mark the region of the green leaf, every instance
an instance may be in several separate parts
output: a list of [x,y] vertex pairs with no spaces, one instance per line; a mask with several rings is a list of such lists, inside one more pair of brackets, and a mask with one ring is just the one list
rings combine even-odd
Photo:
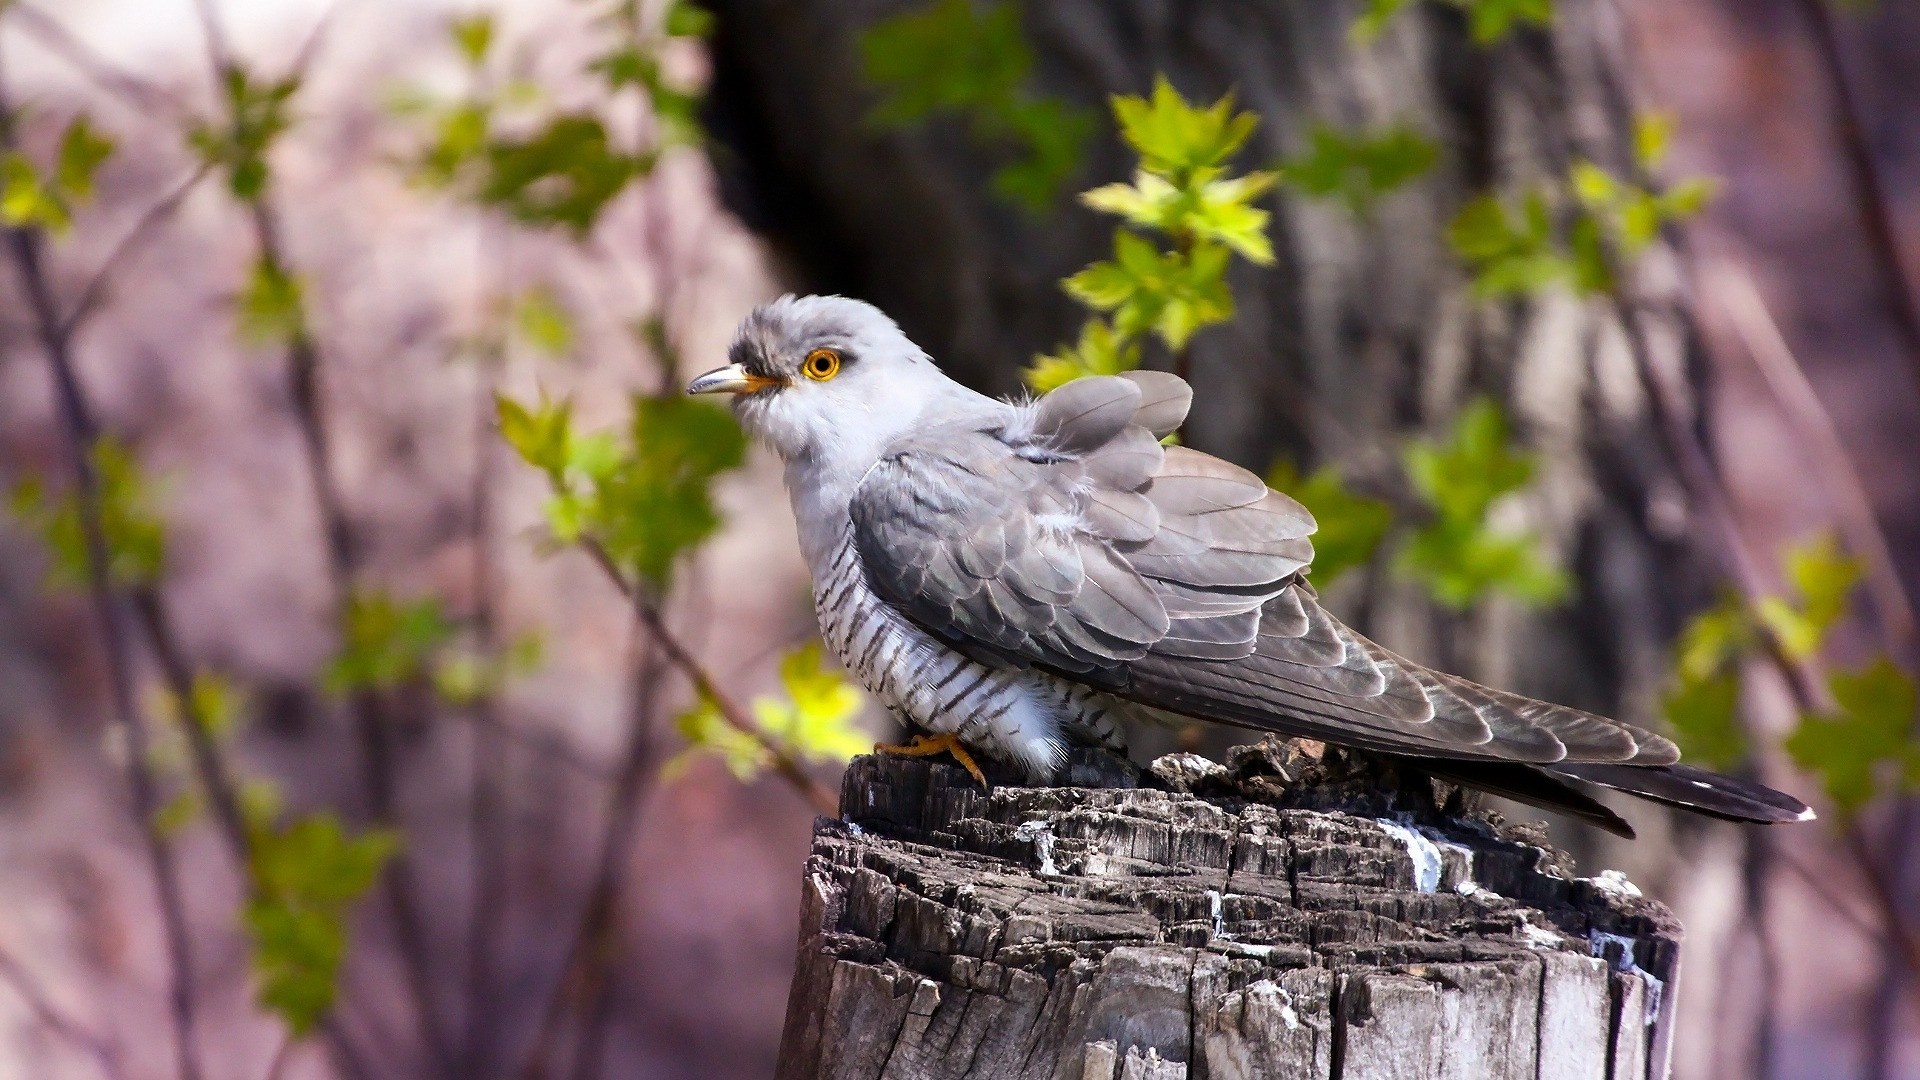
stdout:
[[1676,668],[1682,682],[1702,683],[1727,671],[1743,656],[1757,646],[1758,640],[1752,617],[1738,595],[1728,594],[1713,606],[1695,615],[1682,631],[1676,646]]
[[661,771],[668,780],[678,775],[693,758],[701,754],[710,754],[719,757],[736,779],[744,782],[751,779],[766,767],[770,759],[765,749],[757,740],[727,723],[715,703],[703,696],[695,705],[675,718],[675,727],[688,744],[687,750],[669,760]]
[[1018,8],[1008,1],[978,9],[966,0],[940,0],[928,7],[888,18],[863,31],[859,43],[866,79],[881,92],[881,99],[868,116],[871,124],[897,129],[943,113],[963,115],[976,142],[1009,145],[1015,159],[995,170],[990,184],[997,195],[1037,212],[1051,206],[1066,180],[1077,171],[1095,122],[1088,113],[1057,99],[1031,94],[1025,86],[1034,59],[1022,33]]
[[1674,122],[1671,114],[1655,111],[1643,113],[1636,117],[1633,134],[1634,160],[1641,170],[1648,173],[1656,172],[1665,161],[1671,145]]
[[236,731],[243,706],[243,697],[239,689],[230,679],[216,674],[201,672],[193,675],[187,701],[181,702],[175,694],[167,693],[161,697],[161,707],[167,720],[174,725],[184,725],[190,721],[204,729],[216,740],[225,740]]
[[1763,597],[1754,610],[1757,618],[1772,631],[1789,657],[1806,658],[1819,653],[1832,626],[1845,614],[1850,595],[1863,573],[1859,562],[1846,554],[1830,533],[1790,548],[1783,559],[1786,576],[1794,591],[1793,601],[1777,597]]
[[154,811],[152,820],[155,828],[161,835],[170,839],[178,838],[198,817],[203,804],[196,789],[190,787],[180,790]]
[[[1552,17],[1551,0],[1450,0],[1452,5],[1467,12],[1473,39],[1477,45],[1488,46],[1503,40],[1520,24],[1549,25]],[[1368,0],[1367,8],[1350,27],[1350,35],[1355,41],[1365,44],[1377,38],[1389,22],[1410,4],[1412,0]]]
[[1492,593],[1504,593],[1535,607],[1550,606],[1568,597],[1573,585],[1566,573],[1548,562],[1536,538],[1530,535],[1504,535],[1492,533],[1486,525],[1438,522],[1418,529],[1396,555],[1396,570],[1424,585],[1435,600],[1447,608],[1466,609]]
[[571,350],[575,335],[572,317],[560,303],[551,285],[539,284],[522,293],[514,303],[513,320],[518,334],[538,351],[549,356],[562,356]]
[[1293,497],[1308,509],[1318,526],[1312,537],[1314,555],[1309,574],[1317,587],[1327,587],[1352,568],[1370,563],[1385,537],[1394,517],[1389,503],[1352,492],[1335,468],[1325,465],[1304,479],[1290,462],[1276,461],[1265,478],[1269,487]]
[[1402,453],[1409,480],[1421,498],[1446,519],[1471,523],[1483,519],[1495,500],[1523,488],[1531,480],[1537,465],[1537,457],[1516,448],[1504,410],[1492,399],[1482,397],[1470,402],[1457,419],[1453,430],[1445,441],[1415,440]]
[[300,280],[263,255],[255,262],[246,284],[237,300],[238,331],[243,340],[257,346],[288,343],[297,339],[305,333],[304,288]]
[[1554,246],[1549,212],[1543,196],[1536,192],[1527,194],[1517,208],[1510,208],[1494,195],[1483,196],[1465,204],[1448,228],[1448,239],[1456,254],[1474,271],[1474,293],[1483,297],[1529,294],[1568,279],[1574,269]]
[[814,642],[786,654],[780,665],[780,676],[787,700],[761,698],[754,703],[755,720],[778,742],[803,759],[841,763],[871,748],[872,737],[853,724],[865,704],[862,692],[838,672],[824,667],[821,644]]
[[1180,350],[1198,329],[1230,319],[1234,303],[1224,277],[1230,253],[1225,246],[1204,241],[1195,243],[1188,252],[1161,252],[1139,235],[1120,229],[1116,234],[1114,261],[1095,264],[1062,282],[1068,293],[1096,310],[1112,312],[1115,331],[1129,338],[1150,330],[1158,334],[1172,350]]
[[1740,676],[1736,671],[1721,671],[1698,677],[1681,676],[1662,699],[1663,711],[1686,760],[1724,771],[1734,769],[1747,759],[1750,743],[1739,719]]
[[112,139],[96,131],[84,113],[70,122],[60,141],[55,172],[55,183],[71,204],[79,204],[90,200],[94,193],[94,178],[98,169],[113,153],[115,145]]
[[1439,158],[1439,146],[1410,127],[1398,126],[1372,133],[1349,134],[1321,123],[1310,130],[1308,150],[1283,164],[1280,178],[1290,187],[1310,197],[1339,199],[1357,216],[1368,216],[1379,199],[1429,171]]
[[1413,0],[1366,0],[1366,10],[1350,25],[1349,34],[1354,41],[1363,44],[1376,40],[1386,27]]
[[[865,702],[861,692],[839,673],[825,668],[821,646],[816,641],[785,654],[779,668],[785,697],[758,697],[752,704],[753,720],[769,741],[790,756],[805,760],[841,763],[871,747],[873,739],[854,724]],[[761,741],[727,723],[713,702],[704,699],[676,719],[676,727],[690,746],[667,765],[668,774],[678,773],[695,754],[717,755],[739,780],[748,780],[770,765],[773,758]]]
[[283,828],[255,826],[249,868],[253,895],[244,912],[261,1006],[281,1017],[295,1037],[310,1032],[332,1006],[336,996],[338,971],[348,945],[347,914],[353,903],[369,889],[400,844],[397,833],[379,830],[353,836],[330,814],[314,814]]
[[1801,767],[1819,778],[1826,792],[1843,817],[1850,817],[1882,793],[1920,788],[1920,743],[1915,742],[1916,690],[1913,678],[1884,657],[1859,672],[1835,671],[1827,682],[1838,709],[1830,713],[1804,718],[1786,740],[1785,749]]
[[299,78],[291,76],[274,82],[256,81],[248,70],[235,64],[222,75],[220,86],[227,112],[223,122],[201,122],[189,128],[188,143],[207,164],[226,171],[231,192],[242,201],[252,202],[265,193],[270,174],[266,155],[277,138],[291,125],[290,101],[299,88]]
[[625,153],[613,146],[599,117],[584,113],[566,113],[555,117],[525,137],[498,139],[487,144],[484,153],[484,174],[474,195],[480,202],[500,209],[528,225],[562,227],[581,237],[591,230],[605,206],[637,177],[652,170],[652,157]]
[[1517,25],[1528,24],[1541,27],[1550,26],[1552,19],[1552,0],[1456,0],[1468,8],[1470,19],[1471,33],[1475,43],[1484,46],[1493,44],[1505,39]]
[[1024,381],[1036,393],[1044,394],[1078,378],[1095,375],[1110,375],[1137,369],[1140,360],[1138,344],[1120,334],[1107,322],[1094,318],[1084,324],[1078,341],[1071,345],[1063,345],[1056,353],[1037,356],[1033,364],[1023,372]]
[[1481,398],[1468,405],[1445,441],[1414,440],[1403,451],[1403,463],[1409,482],[1434,515],[1402,546],[1395,563],[1400,572],[1422,582],[1439,603],[1463,609],[1491,592],[1503,592],[1537,607],[1557,602],[1571,592],[1571,579],[1549,562],[1535,535],[1495,533],[1487,519],[1495,501],[1525,488],[1536,472],[1537,457],[1516,448],[1504,412],[1492,400]]
[[573,436],[571,425],[571,404],[569,400],[552,401],[543,397],[535,408],[530,409],[504,394],[496,394],[496,418],[502,438],[528,463],[558,480],[568,469]]
[[1050,207],[1067,181],[1080,169],[1085,146],[1097,126],[1092,114],[1052,98],[1020,98],[999,109],[994,116],[975,118],[976,131],[990,138],[1003,135],[1012,142],[1018,159],[997,169],[990,181],[995,194],[1037,213]]
[[1117,96],[1112,99],[1112,109],[1124,140],[1141,156],[1141,167],[1182,187],[1199,170],[1223,166],[1245,143],[1259,123],[1253,112],[1236,112],[1232,93],[1224,96],[1210,106],[1196,107],[1185,100],[1164,76],[1157,76],[1149,97]]
[[453,635],[454,627],[437,598],[427,597],[405,603],[382,591],[362,589],[351,597],[341,619],[341,646],[325,673],[324,682],[330,693],[345,694],[361,690],[388,689],[429,676],[434,659]]
[[39,227],[53,233],[62,233],[72,224],[67,206],[42,179],[30,160],[18,152],[7,152],[0,160],[0,220],[13,227]]
[[426,186],[437,188],[455,184],[480,162],[489,139],[493,120],[492,106],[483,102],[463,102],[433,112],[433,130],[431,139],[415,161],[412,172],[413,179]]
[[[89,458],[96,485],[101,534],[106,547],[108,579],[117,586],[148,587],[161,579],[166,553],[165,526],[151,505],[153,487],[128,449],[112,436],[101,436],[90,450]],[[54,496],[38,481],[28,479],[15,487],[10,500],[13,513],[42,536],[53,557],[49,583],[58,587],[83,588],[90,580],[88,555],[78,492]]]
[[564,526],[574,536],[592,535],[624,572],[657,587],[664,587],[678,558],[718,530],[721,520],[712,500],[711,487],[716,476],[738,467],[744,460],[745,438],[729,413],[698,400],[677,396],[636,398],[628,440],[624,448],[606,439],[578,438],[571,440],[566,476],[586,490],[579,496],[558,498],[548,511],[560,537]]
[[884,92],[871,117],[876,123],[897,127],[920,120],[938,112],[1002,108],[1015,99],[1032,66],[1032,54],[1022,34],[1017,6],[1004,1],[978,10],[967,0],[941,0],[923,9],[904,13],[874,24],[861,34],[859,46],[867,79]]
[[489,12],[477,12],[454,18],[449,27],[450,36],[456,47],[470,67],[480,67],[486,59],[494,39],[495,24],[493,15]]
[[1263,171],[1234,178],[1215,179],[1210,170],[1195,174],[1187,188],[1178,188],[1163,177],[1141,170],[1132,185],[1110,184],[1084,193],[1080,200],[1090,207],[1123,216],[1132,224],[1155,229],[1171,236],[1219,241],[1256,264],[1269,265],[1275,257],[1266,231],[1269,214],[1250,203],[1271,188],[1278,174]]
[[668,37],[704,39],[712,35],[715,27],[714,16],[705,9],[687,0],[671,0],[663,17],[663,31]]

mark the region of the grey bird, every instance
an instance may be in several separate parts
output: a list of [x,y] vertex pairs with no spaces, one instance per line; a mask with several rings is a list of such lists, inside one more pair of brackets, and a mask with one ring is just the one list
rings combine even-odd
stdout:
[[785,297],[756,309],[740,324],[725,366],[692,380],[689,394],[730,393],[740,424],[781,458],[824,640],[855,678],[885,705],[925,732],[913,751],[949,750],[978,777],[969,749],[1020,767],[1036,782],[1053,776],[1073,742],[1125,751],[1125,723],[1169,714],[1387,754],[1423,773],[1568,812],[1629,836],[1627,823],[1576,785],[1592,783],[1725,819],[1769,823],[1809,819],[1812,811],[1790,795],[1678,763],[1677,747],[1659,734],[1597,715],[1504,692],[1416,664],[1371,642],[1324,611],[1309,580],[1315,522],[1307,509],[1241,468],[1188,448],[1161,444],[1186,418],[1192,391],[1182,379],[1153,370],[1079,379],[1029,403],[990,399],[951,380],[876,307],[839,296]]

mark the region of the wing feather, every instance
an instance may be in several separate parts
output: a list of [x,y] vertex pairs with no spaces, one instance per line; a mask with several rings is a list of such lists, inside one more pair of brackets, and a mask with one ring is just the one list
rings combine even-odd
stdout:
[[1313,515],[1245,470],[1187,448],[1158,443],[1183,420],[1192,396],[1183,381],[1162,372],[1077,380],[1025,407],[1008,407],[1001,423],[957,423],[916,432],[890,449],[856,489],[850,505],[855,544],[871,583],[882,596],[932,633],[984,659],[1043,667],[1176,713],[1409,756],[1539,764],[1670,764],[1678,755],[1661,737],[1599,716],[1498,691],[1412,664],[1346,627],[1322,609],[1303,574],[1312,560]]

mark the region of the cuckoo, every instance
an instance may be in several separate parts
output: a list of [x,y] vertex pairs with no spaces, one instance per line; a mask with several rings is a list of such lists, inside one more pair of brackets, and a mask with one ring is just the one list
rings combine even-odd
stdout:
[[1196,719],[1371,751],[1442,779],[1560,810],[1630,836],[1631,829],[1582,785],[1599,785],[1716,817],[1763,824],[1811,818],[1802,802],[1767,787],[1685,765],[1669,739],[1625,722],[1491,688],[1406,660],[1357,633],[1324,610],[1310,581],[1315,519],[1302,505],[1238,466],[1163,440],[1183,423],[1192,395],[1183,379],[1154,370],[1080,378],[1030,402],[992,399],[954,382],[880,310],[851,298],[789,295],[754,310],[738,328],[725,366],[692,380],[690,394],[728,393],[743,429],[780,456],[825,642],[866,690],[922,732],[907,752],[949,752],[978,777],[973,752],[1017,766],[1036,782],[1053,776],[1073,743],[1123,751],[1130,722]]

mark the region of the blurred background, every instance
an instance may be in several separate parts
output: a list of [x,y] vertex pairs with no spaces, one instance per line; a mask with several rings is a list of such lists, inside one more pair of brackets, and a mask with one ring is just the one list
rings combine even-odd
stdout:
[[[878,303],[957,377],[995,394],[1139,364],[1183,371],[1198,389],[1187,442],[1268,474],[1320,517],[1315,581],[1335,611],[1400,652],[1498,685],[1673,730],[1693,758],[1762,778],[1819,804],[1818,825],[1750,831],[1624,804],[1638,842],[1553,825],[1586,874],[1620,867],[1688,927],[1675,1077],[1920,1078],[1920,763],[1913,680],[1920,551],[1920,7],[1897,0],[1343,0],[1114,2],[454,0],[18,0],[0,7],[0,475],[11,509],[0,521],[0,1077],[737,1077],[773,1069],[813,815],[831,809],[841,761],[896,730],[823,663],[776,462],[677,387],[721,360],[735,322],[781,291],[839,291]],[[1229,746],[1231,732],[1144,733],[1134,755]]]

